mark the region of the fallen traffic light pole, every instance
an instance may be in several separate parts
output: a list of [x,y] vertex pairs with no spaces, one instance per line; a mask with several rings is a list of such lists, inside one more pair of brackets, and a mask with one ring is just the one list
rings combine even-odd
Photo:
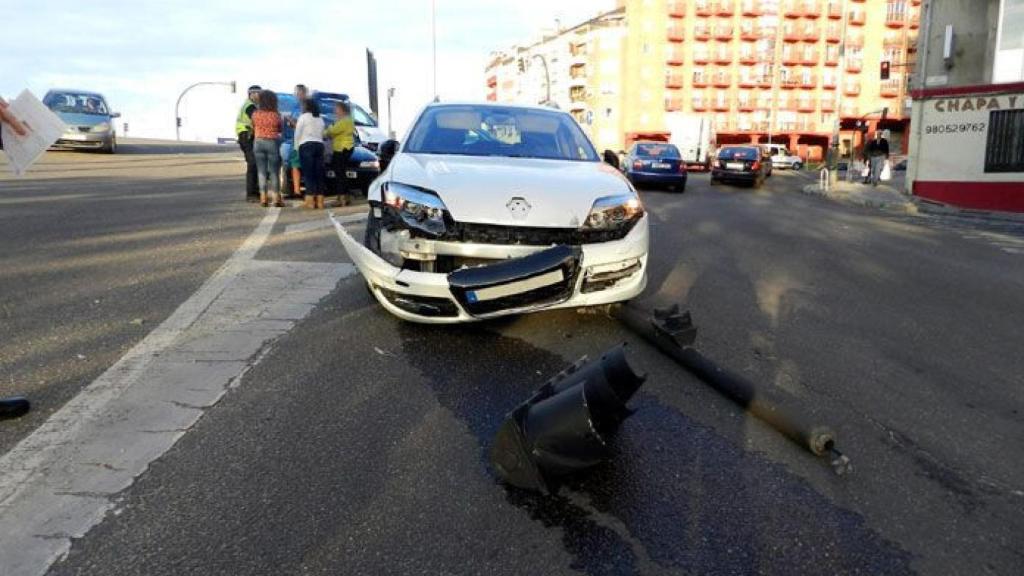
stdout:
[[626,360],[624,343],[606,352],[597,360],[589,361],[584,357],[545,383],[528,399],[510,412],[495,438],[491,452],[491,460],[495,470],[504,481],[516,487],[548,493],[555,491],[560,478],[596,465],[606,459],[609,451],[607,441],[624,419],[633,412],[625,405],[645,380],[646,376],[636,374]]
[[739,375],[721,368],[693,347],[697,332],[689,312],[681,313],[677,304],[667,309],[656,309],[651,316],[625,304],[611,308],[611,315],[667,355],[698,378],[738,404],[751,414],[775,429],[816,456],[829,455],[834,472],[840,475],[852,471],[850,460],[836,448],[834,431],[809,419],[809,410],[804,409],[798,399],[780,390],[768,390]]

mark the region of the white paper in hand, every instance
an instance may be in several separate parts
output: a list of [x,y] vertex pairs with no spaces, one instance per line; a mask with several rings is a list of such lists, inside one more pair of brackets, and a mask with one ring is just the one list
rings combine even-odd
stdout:
[[28,134],[24,136],[17,135],[14,130],[5,124],[0,125],[0,131],[2,131],[3,149],[15,174],[20,176],[52,145],[56,142],[65,129],[63,122],[28,90],[24,90],[17,98],[10,102],[8,110],[28,128]]

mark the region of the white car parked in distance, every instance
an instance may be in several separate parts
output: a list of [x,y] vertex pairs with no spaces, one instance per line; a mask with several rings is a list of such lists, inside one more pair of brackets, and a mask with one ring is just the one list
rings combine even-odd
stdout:
[[762,144],[762,147],[767,150],[772,160],[772,168],[800,170],[803,166],[803,159],[799,156],[791,153],[784,145],[776,144]]
[[390,140],[381,148],[382,174],[369,188],[370,211],[363,240],[355,239],[336,218],[335,224],[345,249],[381,305],[399,318],[424,323],[457,323],[545,309],[602,305],[632,299],[645,288],[648,247],[648,218],[635,190],[615,167],[603,161],[571,115],[549,108],[511,105],[434,103],[423,109],[402,145]]

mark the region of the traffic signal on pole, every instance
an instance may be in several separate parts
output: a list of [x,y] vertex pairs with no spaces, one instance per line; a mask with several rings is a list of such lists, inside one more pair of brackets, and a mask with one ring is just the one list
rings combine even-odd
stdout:
[[583,358],[547,382],[528,399],[510,412],[495,438],[491,453],[492,466],[506,483],[524,489],[549,492],[556,488],[558,479],[600,463],[609,456],[608,438],[632,412],[626,404],[647,377],[635,373],[626,361],[624,345],[618,345],[593,362]]
[[882,61],[881,63],[880,76],[881,80],[888,80],[890,77],[891,67],[891,63],[888,61]]

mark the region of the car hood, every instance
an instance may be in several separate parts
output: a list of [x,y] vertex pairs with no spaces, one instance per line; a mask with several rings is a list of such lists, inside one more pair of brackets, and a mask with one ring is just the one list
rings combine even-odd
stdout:
[[109,123],[111,119],[106,115],[87,114],[81,113],[57,112],[56,115],[68,126],[92,126],[104,123]]
[[[547,227],[578,227],[584,222],[595,200],[604,196],[630,192],[631,188],[619,172],[605,163],[499,157],[483,157],[402,153],[396,156],[390,168],[391,180],[431,190],[438,194],[456,221],[514,226]],[[523,211],[524,203],[512,199],[523,199],[528,206]]]

